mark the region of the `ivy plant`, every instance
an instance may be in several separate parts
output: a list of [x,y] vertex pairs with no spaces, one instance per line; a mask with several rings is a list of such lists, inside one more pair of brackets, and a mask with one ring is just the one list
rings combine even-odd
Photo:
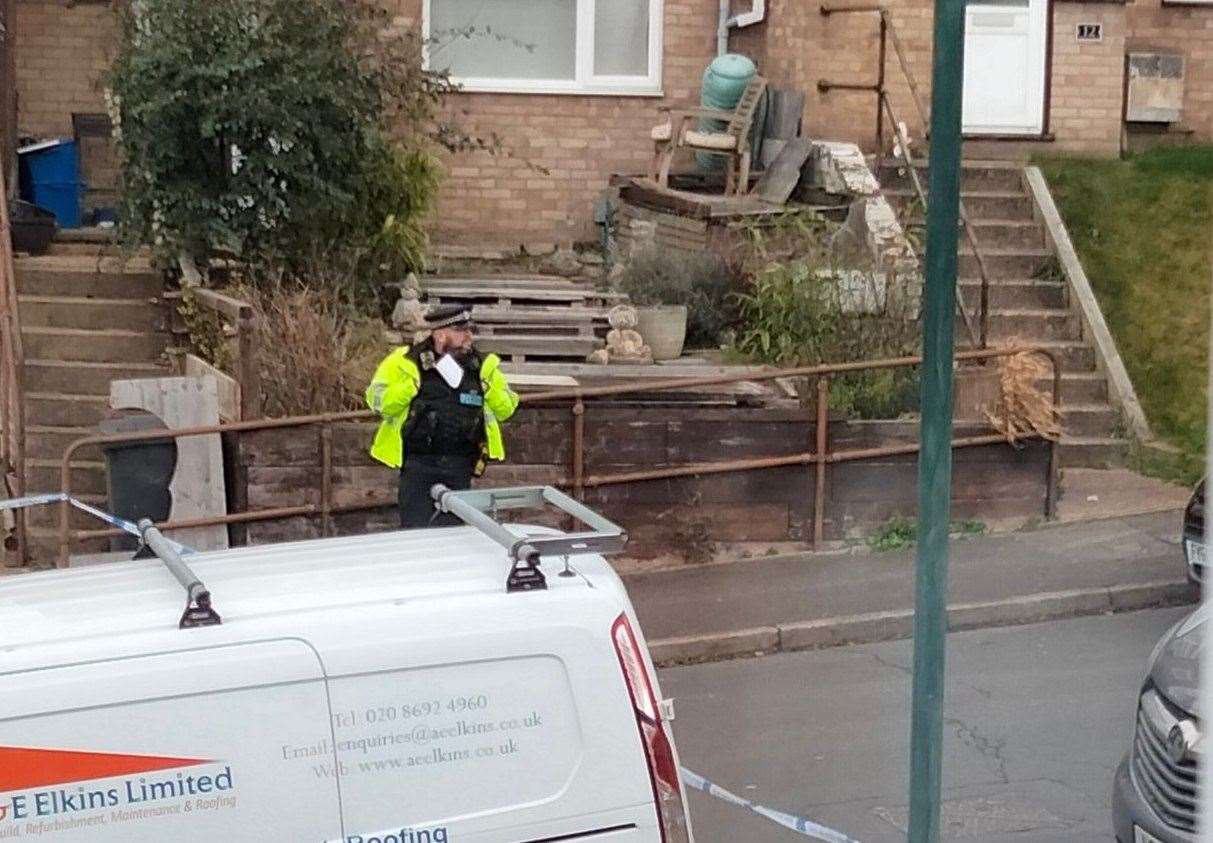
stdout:
[[111,111],[124,164],[123,223],[128,240],[153,246],[170,260],[185,252],[200,260],[227,254],[246,266],[253,281],[300,277],[320,254],[340,252],[342,263],[356,262],[359,297],[423,264],[426,245],[423,224],[438,183],[435,150],[489,147],[442,120],[442,98],[453,88],[444,75],[423,70],[419,36],[397,26],[376,4],[327,0],[143,0],[124,7],[119,51],[108,79]]

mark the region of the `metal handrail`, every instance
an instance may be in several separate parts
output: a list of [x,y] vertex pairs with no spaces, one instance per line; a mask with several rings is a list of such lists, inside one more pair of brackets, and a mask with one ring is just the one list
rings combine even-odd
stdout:
[[[910,68],[905,50],[888,9],[882,5],[842,5],[822,4],[819,13],[824,17],[834,14],[878,13],[880,21],[878,82],[871,85],[841,83],[819,80],[816,87],[823,93],[836,89],[870,91],[878,96],[876,131],[876,148],[878,157],[884,146],[883,116],[886,109],[898,142],[897,147],[905,153],[905,163],[911,175],[916,192],[925,212],[927,203],[927,195],[918,179],[915,164],[910,158],[908,139],[901,132],[885,82],[885,68],[887,57],[887,44],[891,43],[925,133],[929,123],[929,117],[916,79]],[[961,289],[956,290],[957,307],[962,317],[971,343],[981,349],[988,348],[989,332],[989,271],[973,225],[968,215],[964,202],[959,199],[959,215],[966,238],[973,250],[980,280],[978,323],[975,329]]]
[[[15,497],[23,496],[25,488],[25,441],[23,372],[24,360],[9,213],[5,166],[0,161],[0,488],[8,484],[6,474],[11,476],[11,494]],[[25,512],[18,510],[13,513],[19,563],[25,563],[28,546]]]
[[[919,444],[833,451],[828,450],[829,402],[829,377],[856,372],[920,366],[922,358],[918,356],[769,370],[750,373],[634,382],[612,386],[566,389],[522,395],[521,402],[527,404],[569,400],[572,427],[571,474],[560,485],[570,488],[575,498],[582,499],[585,489],[641,481],[798,465],[812,466],[817,474],[813,519],[813,544],[820,545],[824,534],[825,474],[827,465],[873,457],[917,453]],[[584,453],[586,399],[721,385],[749,381],[768,381],[785,378],[818,378],[816,408],[816,445],[814,451],[775,457],[683,465],[642,471],[586,476]],[[333,513],[376,509],[394,504],[395,497],[339,505],[332,500],[332,424],[378,419],[370,410],[295,417],[257,420],[179,429],[165,429],[92,436],[76,440],[66,448],[60,463],[62,491],[70,498],[71,484],[70,462],[75,453],[83,447],[193,436],[315,426],[321,426],[321,473],[320,502],[164,523],[156,526],[167,529],[237,524],[299,516],[320,516],[323,535],[330,535]],[[956,362],[973,362],[1021,354],[1040,354],[1049,360],[1053,376],[1052,402],[1059,407],[1062,371],[1055,351],[1045,347],[1021,345],[1000,348],[957,352]],[[71,530],[69,502],[59,502],[59,566],[67,565],[73,540],[121,535],[119,529]],[[1045,507],[1046,518],[1054,516],[1057,493],[1057,446],[1051,443]],[[953,439],[953,447],[971,447],[1008,441],[1005,435],[991,434]]]

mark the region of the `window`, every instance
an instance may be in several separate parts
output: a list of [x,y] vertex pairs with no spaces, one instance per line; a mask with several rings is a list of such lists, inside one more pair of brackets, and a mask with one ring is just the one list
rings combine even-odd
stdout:
[[425,0],[426,67],[446,71],[468,91],[646,95],[660,95],[662,0]]

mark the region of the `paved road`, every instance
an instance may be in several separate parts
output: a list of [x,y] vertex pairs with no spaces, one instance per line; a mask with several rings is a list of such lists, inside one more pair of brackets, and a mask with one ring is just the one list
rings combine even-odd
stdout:
[[[1146,660],[1156,640],[1187,609],[1162,609],[1111,616],[1096,616],[1037,625],[956,633],[949,636],[944,769],[944,838],[1002,843],[1076,843],[1111,840],[1109,796],[1110,779],[1131,738],[1136,694]],[[664,693],[676,700],[675,732],[684,764],[725,787],[761,804],[811,817],[867,843],[904,840],[909,733],[911,641],[899,641],[667,669],[660,674]],[[691,795],[692,814],[699,843],[774,843],[807,839],[697,793]]]

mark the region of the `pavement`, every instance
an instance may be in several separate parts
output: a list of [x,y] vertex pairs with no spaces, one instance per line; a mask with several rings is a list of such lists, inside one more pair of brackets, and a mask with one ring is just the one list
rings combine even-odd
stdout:
[[[670,664],[910,637],[914,603],[914,550],[878,553],[865,548],[829,553],[804,553],[624,576],[656,663]],[[1179,537],[1183,513],[1173,510],[1055,525],[1008,534],[953,539],[949,575],[949,622],[953,630],[1030,623],[1059,618],[1195,603],[1200,593],[1188,582]]]
[[[1007,843],[1112,843],[1110,792],[1114,770],[1132,741],[1135,707],[1146,660],[1157,639],[1188,610],[1171,608],[955,633],[948,637],[942,755],[941,839]],[[684,765],[736,794],[773,809],[803,816],[868,843],[904,843],[908,811],[912,643],[897,641],[670,668],[660,671],[661,692],[675,701],[674,735]],[[808,840],[744,810],[693,791],[687,796],[698,843],[786,843]]]

